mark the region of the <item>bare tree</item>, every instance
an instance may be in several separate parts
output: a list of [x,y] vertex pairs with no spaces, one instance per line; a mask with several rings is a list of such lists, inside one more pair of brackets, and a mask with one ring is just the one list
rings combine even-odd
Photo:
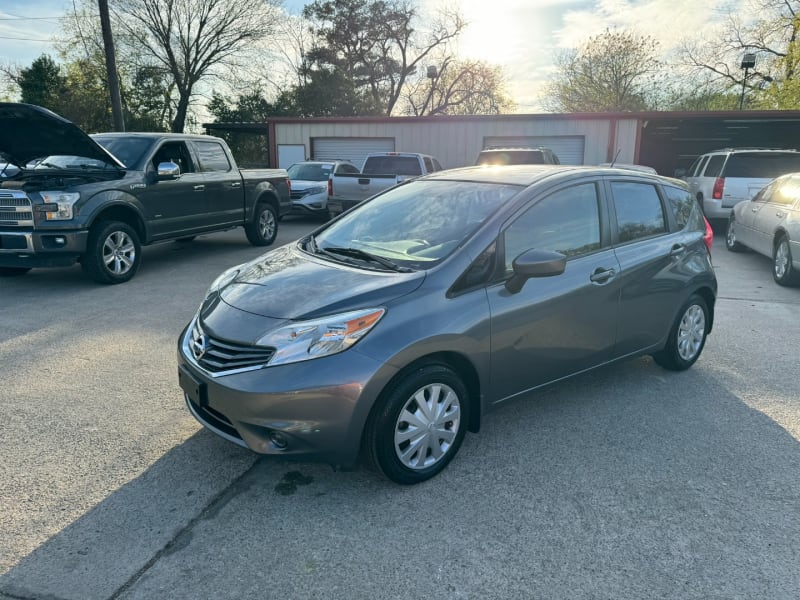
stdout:
[[113,5],[117,18],[117,23],[127,36],[155,61],[169,71],[174,81],[178,97],[172,131],[183,132],[189,107],[197,91],[196,85],[204,78],[214,75],[220,67],[237,68],[236,58],[247,47],[269,35],[275,29],[277,0],[267,0],[256,4],[249,0],[117,0]]

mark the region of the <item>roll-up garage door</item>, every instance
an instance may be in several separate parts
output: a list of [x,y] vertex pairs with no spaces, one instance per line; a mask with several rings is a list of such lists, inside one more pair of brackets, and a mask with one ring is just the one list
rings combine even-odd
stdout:
[[541,146],[549,148],[554,151],[559,158],[561,164],[579,165],[584,164],[584,136],[527,136],[515,137],[511,136],[505,137],[496,136],[484,138],[484,147],[500,147]]
[[335,138],[329,137],[327,138],[311,138],[312,155],[315,160],[327,160],[342,159],[351,161],[356,167],[361,168],[367,154],[379,152],[391,152],[395,150],[395,138]]

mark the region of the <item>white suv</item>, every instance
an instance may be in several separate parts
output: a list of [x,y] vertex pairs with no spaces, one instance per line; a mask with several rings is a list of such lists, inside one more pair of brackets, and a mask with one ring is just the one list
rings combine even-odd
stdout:
[[740,148],[718,150],[704,154],[697,158],[685,175],[685,179],[708,219],[728,219],[733,206],[742,200],[749,200],[773,179],[787,173],[800,171],[800,151],[781,149],[753,149]]

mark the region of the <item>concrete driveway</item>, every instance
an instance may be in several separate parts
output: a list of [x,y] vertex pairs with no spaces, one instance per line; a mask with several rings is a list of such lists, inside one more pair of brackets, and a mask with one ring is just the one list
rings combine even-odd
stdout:
[[[797,344],[800,339],[800,289],[783,289],[772,282],[769,261],[753,254],[729,254],[718,231],[714,254],[720,286],[715,329],[699,362],[687,373],[670,373],[644,358],[599,370],[545,389],[529,399],[511,403],[487,417],[479,434],[468,434],[460,454],[442,475],[415,487],[399,487],[362,468],[338,473],[328,466],[260,458],[201,429],[185,408],[175,372],[176,340],[212,280],[224,268],[259,255],[239,230],[201,237],[191,244],[170,243],[145,249],[143,266],[131,283],[101,287],[83,278],[79,269],[33,271],[24,277],[0,280],[0,599],[299,598],[800,598],[800,393]],[[290,218],[281,223],[279,244],[300,236],[316,223]]]

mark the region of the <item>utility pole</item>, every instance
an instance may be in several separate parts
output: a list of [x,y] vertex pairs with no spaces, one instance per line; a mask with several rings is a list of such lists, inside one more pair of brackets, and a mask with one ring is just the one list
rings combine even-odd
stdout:
[[108,0],[98,0],[105,54],[105,58],[108,82],[111,100],[114,131],[125,131],[118,74],[116,65],[115,52],[111,28],[108,4]]

